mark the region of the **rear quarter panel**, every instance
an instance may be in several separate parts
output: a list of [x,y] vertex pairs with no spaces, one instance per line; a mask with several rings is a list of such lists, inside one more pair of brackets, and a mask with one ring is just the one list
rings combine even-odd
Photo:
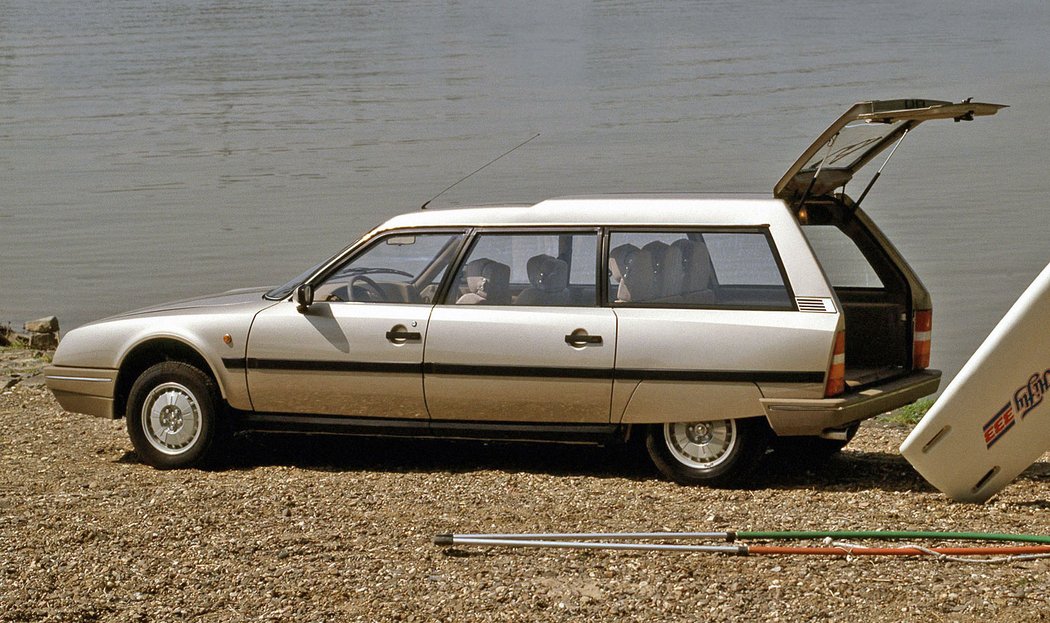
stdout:
[[839,320],[839,314],[813,314],[794,311],[773,311],[634,308],[617,310],[618,334],[613,412],[613,422],[642,423],[763,416],[761,386],[768,384],[797,396],[819,397],[830,356],[831,343]]
[[[745,207],[728,214],[719,211],[711,224],[768,228],[793,296],[831,299],[833,308],[829,314],[792,311],[699,309],[617,308],[618,337],[612,421],[642,423],[763,416],[762,397],[822,398],[835,332],[843,327],[839,302],[797,221],[786,205],[774,206],[763,204],[760,221]],[[668,380],[623,378],[619,370],[670,370],[698,372],[700,380]]]

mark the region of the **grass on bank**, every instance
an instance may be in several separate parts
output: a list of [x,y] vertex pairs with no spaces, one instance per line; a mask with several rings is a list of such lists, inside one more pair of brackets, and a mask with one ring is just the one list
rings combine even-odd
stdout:
[[934,404],[934,400],[930,398],[923,398],[911,404],[899,408],[886,414],[879,416],[880,420],[893,424],[904,426],[915,426],[919,421]]
[[5,345],[0,345],[0,361],[4,361],[25,358],[30,358],[38,360],[44,365],[52,363],[54,354],[54,351],[45,351],[37,349],[33,349],[21,344],[7,344]]

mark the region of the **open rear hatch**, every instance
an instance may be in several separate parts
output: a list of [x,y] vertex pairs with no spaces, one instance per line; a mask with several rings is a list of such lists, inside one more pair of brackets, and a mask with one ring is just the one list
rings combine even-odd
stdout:
[[[863,102],[855,104],[826,129],[787,171],[774,188],[774,196],[798,207],[809,197],[825,195],[849,182],[859,170],[887,148],[894,147],[912,130],[924,121],[936,119],[972,120],[977,116],[994,115],[1003,105],[967,101],[956,103],[934,100],[902,99]],[[879,174],[881,167],[855,202],[859,203]]]
[[[932,318],[932,306],[928,292],[906,262],[867,215],[857,209],[902,140],[920,123],[934,119],[971,120],[977,116],[992,115],[1005,106],[996,104],[907,99],[856,103],[834,122],[806,149],[774,187],[774,196],[787,202],[796,214],[837,295],[845,318],[845,384],[852,390],[859,390],[928,366],[929,328],[916,327]],[[888,149],[888,154],[855,201],[846,195],[844,188],[864,166]],[[917,343],[925,340],[926,356],[919,359]]]

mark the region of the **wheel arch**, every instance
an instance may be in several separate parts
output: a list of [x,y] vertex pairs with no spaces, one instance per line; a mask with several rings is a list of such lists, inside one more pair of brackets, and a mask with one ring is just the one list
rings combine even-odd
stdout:
[[218,375],[207,360],[196,348],[181,340],[169,337],[160,337],[150,339],[136,345],[125,354],[118,368],[114,398],[114,417],[124,417],[126,410],[128,397],[135,380],[146,370],[156,364],[166,361],[178,361],[194,366],[210,377],[219,389],[221,396],[225,399],[226,393]]

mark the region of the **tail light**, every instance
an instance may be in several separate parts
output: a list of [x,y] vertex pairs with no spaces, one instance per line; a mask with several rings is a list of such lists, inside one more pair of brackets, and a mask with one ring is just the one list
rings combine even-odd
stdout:
[[913,369],[925,369],[929,367],[930,363],[932,331],[932,310],[917,310],[914,312],[913,341]]
[[825,397],[832,397],[840,394],[845,391],[845,331],[840,331],[836,333],[831,361],[829,368],[825,392]]

